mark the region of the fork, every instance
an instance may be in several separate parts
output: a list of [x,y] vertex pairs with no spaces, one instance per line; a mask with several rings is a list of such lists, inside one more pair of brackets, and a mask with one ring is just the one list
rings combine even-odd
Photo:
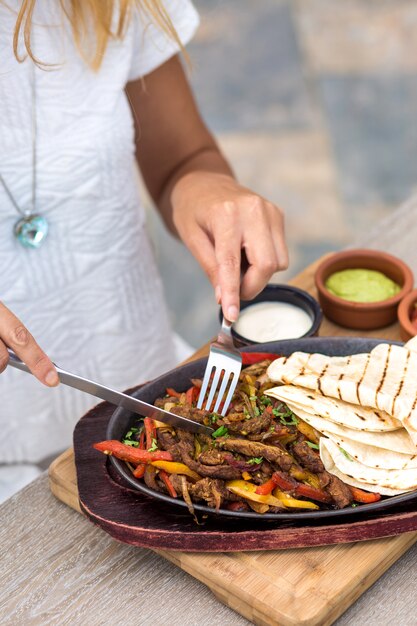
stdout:
[[[238,381],[242,366],[242,357],[240,352],[235,348],[231,331],[232,323],[223,318],[222,325],[217,340],[211,344],[209,356],[197,405],[198,410],[202,408],[207,392],[208,394],[205,410],[210,411],[217,389],[218,394],[213,412],[217,413],[220,405],[224,396],[226,396],[220,415],[225,415],[232,399]],[[215,373],[208,392],[211,375],[213,371]]]

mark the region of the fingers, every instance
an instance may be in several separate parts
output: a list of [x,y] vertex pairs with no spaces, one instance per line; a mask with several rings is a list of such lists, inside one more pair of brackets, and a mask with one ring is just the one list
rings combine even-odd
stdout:
[[271,234],[273,239],[278,262],[278,270],[282,271],[288,268],[289,260],[287,247],[285,238],[284,217],[282,210],[274,205],[271,205],[272,210],[271,227]]
[[[258,294],[275,272],[286,268],[288,264],[288,255],[284,235],[283,215],[279,208],[247,190],[243,194],[239,188],[240,193],[232,201],[208,202],[205,208],[197,218],[193,215],[190,219],[178,221],[177,228],[183,240],[206,272],[215,290],[217,302],[221,301],[224,317],[230,321],[237,321],[240,305],[240,297],[249,301]],[[241,283],[241,268],[242,248],[244,248],[249,265]]]
[[250,226],[246,227],[244,234],[244,243],[246,255],[250,265],[242,279],[241,293],[242,299],[249,300],[255,297],[265,286],[275,272],[284,269],[288,266],[288,255],[284,236],[283,217],[281,212],[277,207],[257,197],[253,202],[251,213]]
[[[193,231],[184,236],[184,242],[202,267],[209,279],[215,290],[218,289],[218,279],[217,262],[214,250],[214,246],[210,239],[207,235],[198,225]],[[220,303],[220,298],[216,296],[217,302]]]
[[19,319],[6,307],[0,303],[0,366],[3,358],[5,367],[7,364],[6,357],[7,351],[6,346],[12,349],[22,361],[24,361],[36,378],[48,386],[56,386],[59,382],[59,378],[54,366],[48,357],[40,348],[32,336]]
[[215,245],[215,254],[217,262],[218,284],[220,294],[223,313],[226,319],[232,322],[236,321],[239,315],[240,303],[240,282],[241,248],[242,243],[241,228],[239,220],[239,210],[235,203],[225,203],[223,208],[213,226],[213,230]]
[[0,340],[0,373],[2,373],[6,368],[8,364],[9,360],[9,355],[6,347],[4,343]]

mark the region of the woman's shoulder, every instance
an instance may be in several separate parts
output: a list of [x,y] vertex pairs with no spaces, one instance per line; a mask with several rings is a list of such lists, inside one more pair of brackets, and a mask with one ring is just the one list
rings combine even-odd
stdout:
[[[199,16],[191,0],[164,0],[162,4],[163,10],[162,18],[157,12],[151,13],[138,9],[134,13],[131,26],[132,55],[131,68],[129,75],[129,80],[135,80],[151,72],[180,51],[181,46],[186,46],[194,35],[199,25]],[[173,28],[169,29],[169,21]]]

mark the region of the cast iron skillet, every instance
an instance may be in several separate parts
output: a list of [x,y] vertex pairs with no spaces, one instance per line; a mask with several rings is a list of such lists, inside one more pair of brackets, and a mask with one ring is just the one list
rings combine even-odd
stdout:
[[[236,512],[223,509],[216,511],[204,505],[195,503],[194,509],[204,514],[250,519],[260,521],[265,520],[288,521],[316,520],[336,517],[359,516],[363,513],[382,512],[403,503],[417,499],[417,491],[385,498],[375,503],[359,505],[354,508],[349,507],[341,510],[301,511],[259,514],[255,512]],[[368,352],[384,340],[347,337],[323,338],[309,337],[253,345],[245,348],[245,352],[265,352],[288,355],[296,351],[315,352],[333,356],[343,356]],[[159,397],[164,396],[166,387],[171,387],[184,392],[190,385],[190,378],[202,377],[207,359],[200,359],[171,371],[145,385],[132,395],[152,404]],[[187,504],[180,498],[176,499],[150,489],[143,483],[134,477],[124,462],[110,456],[109,460],[115,469],[131,487],[170,505],[187,508]],[[107,427],[107,439],[120,440],[138,418],[127,409],[119,408],[113,414]],[[399,342],[386,342],[400,345]]]

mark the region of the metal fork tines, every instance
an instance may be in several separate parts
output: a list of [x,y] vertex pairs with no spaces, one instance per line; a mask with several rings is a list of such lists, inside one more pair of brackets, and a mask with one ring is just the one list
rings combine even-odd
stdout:
[[[209,356],[199,397],[197,407],[201,409],[208,391],[208,395],[204,410],[217,413],[224,396],[226,396],[220,414],[225,415],[232,399],[240,375],[242,364],[242,358],[240,352],[235,348],[231,331],[231,323],[224,319],[217,340],[211,344]],[[211,409],[215,396],[217,390],[218,393],[214,407]],[[213,375],[209,391],[208,390],[212,373]]]

